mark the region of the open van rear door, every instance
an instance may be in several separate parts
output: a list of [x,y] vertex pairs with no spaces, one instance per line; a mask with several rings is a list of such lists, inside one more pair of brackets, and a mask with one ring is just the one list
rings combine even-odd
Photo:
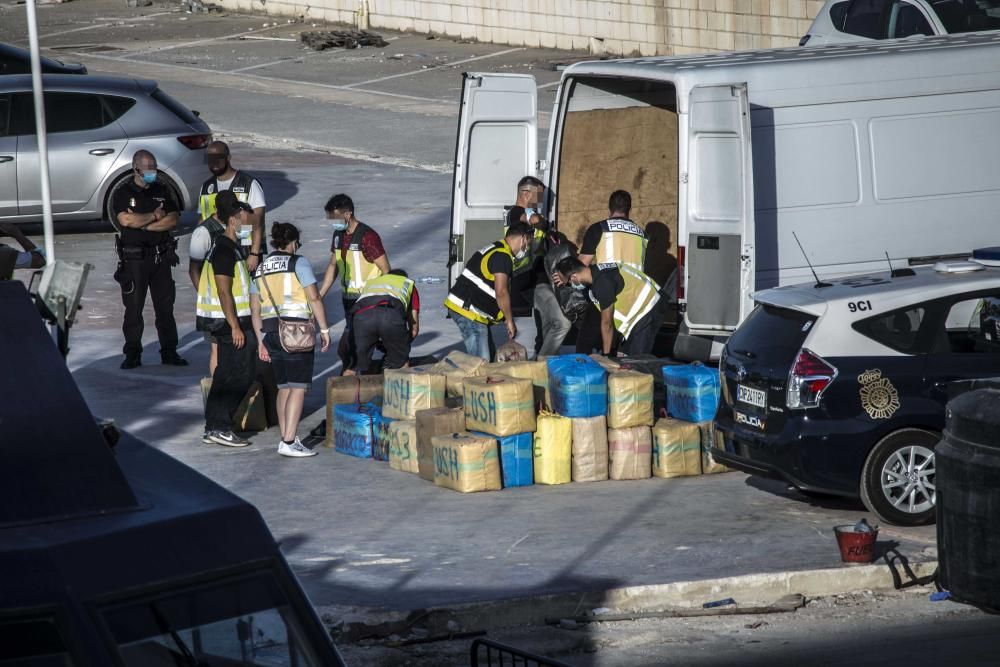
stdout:
[[506,205],[514,203],[517,182],[525,175],[535,175],[537,156],[537,89],[534,77],[529,75],[465,73],[464,78],[454,175],[451,230],[449,257],[449,284],[453,283],[462,270],[466,261],[476,251],[501,237]]
[[749,108],[746,83],[694,87],[691,91],[688,127],[688,149],[685,238],[679,240],[686,244],[684,273],[686,300],[685,322],[692,334],[711,335],[733,330],[752,307],[751,293],[754,287],[754,212]]

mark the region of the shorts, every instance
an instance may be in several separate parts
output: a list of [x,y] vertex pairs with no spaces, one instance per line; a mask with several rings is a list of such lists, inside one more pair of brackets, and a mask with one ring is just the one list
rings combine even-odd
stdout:
[[204,337],[205,341],[211,344],[217,344],[218,341],[215,335],[209,332],[203,332]]
[[278,334],[273,332],[266,332],[264,339],[264,343],[269,353],[278,389],[293,388],[308,389],[312,381],[315,351],[306,352],[288,353],[281,346]]

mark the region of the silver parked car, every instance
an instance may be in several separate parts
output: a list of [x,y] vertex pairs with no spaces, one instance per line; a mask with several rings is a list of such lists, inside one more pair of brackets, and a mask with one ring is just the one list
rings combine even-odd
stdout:
[[[195,208],[201,183],[207,177],[206,148],[213,138],[209,126],[193,112],[162,91],[154,81],[98,76],[44,75],[46,119],[53,213],[57,220],[113,219],[108,210],[114,191],[132,177],[131,160],[135,150],[149,149],[157,158],[161,181],[171,188],[181,211]],[[42,208],[34,110],[30,75],[0,76],[0,219],[21,222],[35,222],[41,220]]]
[[805,36],[800,41],[800,46],[912,37],[919,35],[939,35],[1000,29],[1000,0],[827,0]]

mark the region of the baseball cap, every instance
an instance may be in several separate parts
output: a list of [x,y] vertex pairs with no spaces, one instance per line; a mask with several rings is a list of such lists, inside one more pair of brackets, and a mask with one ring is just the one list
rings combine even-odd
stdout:
[[252,213],[253,209],[245,202],[240,201],[229,189],[218,193],[215,201],[217,213],[217,217],[220,221],[224,222],[241,210]]

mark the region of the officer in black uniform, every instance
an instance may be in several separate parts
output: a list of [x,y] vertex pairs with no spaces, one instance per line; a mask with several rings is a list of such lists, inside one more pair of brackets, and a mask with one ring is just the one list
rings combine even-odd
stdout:
[[171,232],[177,225],[179,214],[168,187],[157,181],[157,164],[153,153],[141,149],[133,155],[133,178],[115,193],[112,206],[121,234],[115,239],[120,261],[115,276],[121,286],[125,312],[123,325],[125,358],[121,365],[122,370],[141,366],[143,314],[147,290],[152,294],[162,364],[185,366],[189,363],[177,354],[178,335],[173,310],[176,292],[171,268],[180,262],[175,250],[176,244]]

